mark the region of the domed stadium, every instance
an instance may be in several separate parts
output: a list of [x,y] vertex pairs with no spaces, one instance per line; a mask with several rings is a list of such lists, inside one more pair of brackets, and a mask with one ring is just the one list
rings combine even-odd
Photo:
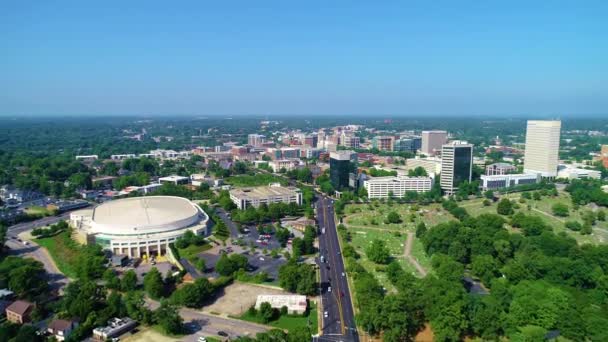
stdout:
[[165,254],[169,244],[189,230],[198,235],[204,235],[208,234],[209,217],[198,205],[184,198],[168,196],[151,196],[145,197],[126,198],[107,202],[93,209],[75,211],[70,216],[70,222],[82,243],[95,243],[116,254],[123,254],[132,257],[139,257]]

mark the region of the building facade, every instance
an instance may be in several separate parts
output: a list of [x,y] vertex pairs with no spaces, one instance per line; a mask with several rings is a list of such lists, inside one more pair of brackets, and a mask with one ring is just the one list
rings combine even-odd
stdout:
[[517,171],[517,167],[507,163],[492,163],[494,164],[487,165],[485,169],[486,169],[486,175],[503,175],[511,173]]
[[442,190],[449,195],[455,194],[459,184],[465,181],[470,182],[472,177],[473,155],[473,145],[465,142],[455,141],[448,144],[443,144],[441,151],[442,158],[441,161],[441,169],[440,182]]
[[561,121],[533,120],[527,120],[526,138],[524,158],[524,173],[537,173],[544,177],[557,177],[558,157],[560,143],[560,139]]
[[379,198],[389,198],[391,195],[396,198],[400,198],[405,196],[406,192],[412,191],[415,192],[426,192],[431,190],[433,181],[432,177],[418,177],[396,176],[391,176],[387,177],[374,177],[364,181],[363,185],[367,192],[368,198],[372,199]]
[[447,143],[447,132],[440,130],[433,130],[431,131],[422,131],[421,138],[421,153],[428,155],[434,155],[441,150],[443,145]]
[[377,136],[372,139],[373,148],[377,149],[381,151],[393,151],[394,149],[395,137],[393,136]]
[[256,134],[249,134],[248,137],[248,145],[255,146],[255,147],[262,146],[266,141],[265,137],[264,135]]
[[534,184],[540,182],[541,178],[538,174],[498,174],[494,175],[481,175],[481,186],[483,191],[500,189],[507,188],[520,185],[530,184]]
[[402,138],[395,141],[394,147],[394,151],[405,152],[409,152],[414,153],[421,148],[421,143],[422,139],[417,137],[413,137],[415,138]]
[[330,153],[330,180],[333,187],[337,190],[345,189],[349,187],[350,174],[356,173],[357,169],[357,154],[352,151],[336,151]]

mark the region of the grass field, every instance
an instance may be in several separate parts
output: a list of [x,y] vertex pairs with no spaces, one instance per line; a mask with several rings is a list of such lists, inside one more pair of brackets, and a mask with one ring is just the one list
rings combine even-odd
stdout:
[[184,258],[190,261],[191,261],[195,260],[198,254],[212,248],[212,245],[208,243],[204,243],[206,244],[199,245],[191,244],[187,247],[182,249],[178,248],[178,251],[181,258]]
[[236,187],[266,186],[270,183],[280,183],[283,185],[287,185],[287,181],[285,178],[263,173],[259,173],[255,175],[242,175],[232,176],[225,179],[226,183]]
[[235,318],[251,322],[269,325],[278,328],[288,330],[293,329],[299,327],[307,327],[310,322],[310,330],[314,332],[318,331],[318,324],[317,307],[315,302],[309,301],[309,310],[307,316],[301,316],[291,315],[281,316],[276,320],[267,323],[263,323],[260,317],[251,315],[247,311],[242,315]]
[[[344,222],[351,234],[352,239],[351,244],[361,256],[360,263],[367,270],[375,275],[382,285],[388,289],[392,288],[384,272],[384,266],[376,264],[368,260],[365,254],[365,249],[375,238],[385,241],[392,255],[402,266],[405,270],[418,275],[415,269],[404,257],[404,246],[407,236],[407,232],[413,232],[418,222],[423,222],[430,228],[440,223],[456,219],[443,209],[440,204],[434,204],[423,206],[414,206],[407,204],[391,204],[377,202],[368,204],[351,204],[346,206]],[[589,205],[574,210],[568,193],[560,192],[558,197],[544,197],[539,201],[527,200],[523,203],[519,203],[521,193],[510,194],[508,197],[518,203],[519,208],[514,210],[540,217],[557,232],[565,232],[580,243],[604,243],[608,241],[608,222],[597,222],[593,229],[593,234],[585,235],[566,229],[564,223],[568,220],[575,220],[582,222],[582,213],[593,208]],[[496,214],[497,202],[485,207],[483,197],[459,202],[459,206],[463,207],[473,216],[484,214]],[[420,240],[414,239],[411,254],[427,271],[431,271],[430,260],[427,256]],[[556,203],[562,203],[568,205],[570,209],[570,216],[565,218],[555,217],[552,212],[552,206]],[[395,211],[400,215],[403,222],[398,224],[386,224],[384,221],[390,211]],[[414,222],[410,222],[413,213]]]
[[47,249],[60,271],[70,278],[76,278],[76,271],[74,267],[78,258],[80,257],[80,247],[77,242],[76,242],[71,239],[69,231],[65,231],[57,235],[50,237],[38,239],[34,242]]

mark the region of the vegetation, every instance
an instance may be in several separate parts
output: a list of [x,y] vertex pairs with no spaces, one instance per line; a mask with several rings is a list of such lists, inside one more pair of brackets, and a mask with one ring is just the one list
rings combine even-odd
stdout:
[[278,276],[279,280],[279,286],[288,291],[293,293],[297,293],[305,295],[313,295],[317,293],[318,284],[316,278],[316,273],[314,269],[311,265],[298,263],[295,258],[290,258],[288,262],[280,267]]
[[225,179],[226,183],[236,187],[247,187],[262,186],[266,186],[271,183],[279,183],[284,186],[288,185],[287,184],[287,180],[282,177],[264,173],[260,173],[253,175],[242,175],[232,176]]
[[283,306],[282,310],[270,308],[270,304],[266,305],[263,302],[260,309],[256,310],[254,306],[237,318],[247,321],[258,323],[266,324],[277,328],[284,329],[290,332],[306,327],[312,332],[316,332],[318,323],[317,312],[317,308],[315,302],[308,302],[308,309],[304,314],[300,315],[287,314],[287,308]]

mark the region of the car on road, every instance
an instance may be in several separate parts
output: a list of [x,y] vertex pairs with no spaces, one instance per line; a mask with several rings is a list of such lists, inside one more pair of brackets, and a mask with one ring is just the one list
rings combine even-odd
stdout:
[[342,277],[345,277],[345,273],[343,271],[342,273]]
[[328,313],[326,310],[324,313],[324,318],[328,318]]
[[201,336],[200,336],[197,341],[200,342],[207,342],[207,339],[205,337]]
[[331,292],[332,290],[330,285],[328,288],[328,292]]
[[23,244],[27,246],[28,244],[29,246],[29,242],[27,241],[23,241]]
[[223,337],[227,337],[229,336],[226,332],[222,331],[218,331],[217,333],[218,335]]

